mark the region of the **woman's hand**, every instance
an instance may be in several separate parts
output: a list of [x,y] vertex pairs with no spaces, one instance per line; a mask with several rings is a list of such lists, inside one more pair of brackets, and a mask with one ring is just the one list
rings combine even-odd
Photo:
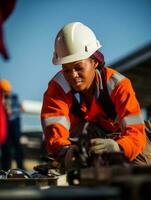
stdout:
[[120,148],[117,142],[116,142],[112,139],[94,138],[96,139],[91,139],[90,144],[91,144],[90,148],[90,152],[93,153],[97,154],[101,154],[105,152],[120,152]]

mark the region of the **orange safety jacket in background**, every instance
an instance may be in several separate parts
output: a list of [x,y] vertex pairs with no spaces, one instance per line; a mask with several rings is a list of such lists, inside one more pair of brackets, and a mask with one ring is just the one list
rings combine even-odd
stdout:
[[6,140],[7,136],[7,125],[8,127],[7,120],[6,111],[3,103],[3,99],[1,89],[0,91],[0,145],[4,144]]
[[106,83],[108,92],[112,101],[115,106],[115,108],[117,115],[115,120],[111,119],[104,111],[98,101],[99,95],[103,90],[102,78],[99,70],[96,70],[95,83],[96,81],[96,91],[89,110],[87,108],[85,102],[81,101],[81,96],[78,92],[74,94],[70,86],[66,80],[64,76],[63,71],[58,72],[50,82],[49,81],[48,87],[44,95],[43,104],[41,112],[41,117],[42,125],[45,137],[46,145],[46,149],[48,153],[52,153],[55,155],[60,149],[66,145],[70,145],[70,141],[68,139],[70,132],[74,127],[78,125],[81,119],[76,115],[72,112],[72,108],[75,97],[79,103],[81,109],[84,114],[84,119],[91,122],[95,122],[108,132],[114,133],[120,130],[121,132],[120,136],[115,139],[120,146],[123,150],[126,156],[131,160],[135,159],[138,154],[141,153],[146,143],[146,138],[144,121],[142,115],[140,107],[131,84],[130,80],[116,71],[108,67],[104,67],[102,68]]

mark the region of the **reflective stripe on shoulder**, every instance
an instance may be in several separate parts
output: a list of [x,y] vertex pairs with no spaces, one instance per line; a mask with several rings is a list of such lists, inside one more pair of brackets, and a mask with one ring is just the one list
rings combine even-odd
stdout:
[[125,78],[126,77],[121,74],[117,72],[117,73],[112,75],[110,79],[108,80],[107,85],[108,90],[110,95],[111,95],[112,91],[114,90],[116,86],[121,80]]
[[65,116],[52,116],[54,117],[49,117],[42,120],[43,128],[45,128],[49,126],[49,125],[56,124],[60,124],[64,126],[65,128],[69,130],[70,128],[70,123]]
[[124,118],[123,117],[122,124],[122,128],[124,128],[128,125],[129,125],[144,124],[144,120],[142,114],[137,114],[139,115],[128,116]]
[[57,82],[64,91],[66,93],[68,93],[71,89],[70,85],[69,85],[64,76],[62,73],[58,73],[54,78],[53,80]]

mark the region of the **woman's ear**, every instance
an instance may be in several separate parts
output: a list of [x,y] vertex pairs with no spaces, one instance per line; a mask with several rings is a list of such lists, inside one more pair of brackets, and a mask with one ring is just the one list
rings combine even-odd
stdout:
[[96,58],[92,57],[90,57],[90,60],[95,70],[99,65],[99,62]]
[[99,62],[97,60],[95,63],[95,69],[99,66]]
[[99,63],[95,58],[92,58],[92,61],[95,69],[98,67]]

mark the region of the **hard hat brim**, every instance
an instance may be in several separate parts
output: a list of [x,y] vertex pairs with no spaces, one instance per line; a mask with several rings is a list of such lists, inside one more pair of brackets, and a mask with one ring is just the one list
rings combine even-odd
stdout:
[[90,57],[92,55],[93,55],[94,52],[98,50],[98,49],[102,47],[103,46],[99,44],[97,50],[96,48],[90,51],[85,53],[84,55],[83,52],[78,52],[77,54],[73,54],[68,56],[66,56],[62,58],[57,58],[54,56],[53,55],[52,63],[55,65],[60,65],[74,62],[80,60],[86,59]]

